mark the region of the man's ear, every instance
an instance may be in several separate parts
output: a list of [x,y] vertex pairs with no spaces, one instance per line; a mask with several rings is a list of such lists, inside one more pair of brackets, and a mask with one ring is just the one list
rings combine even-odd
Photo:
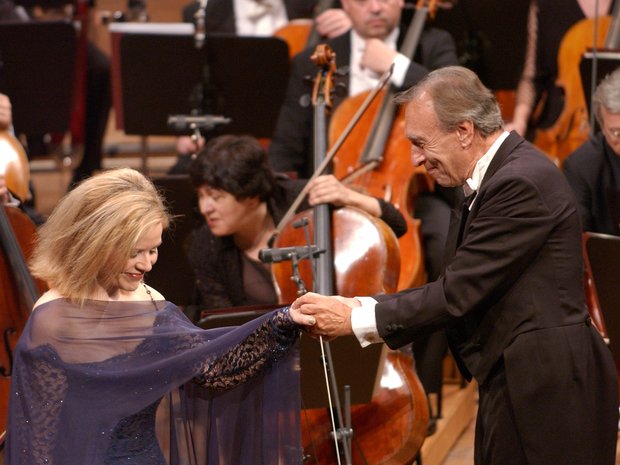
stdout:
[[460,143],[464,149],[470,146],[473,140],[474,130],[474,124],[470,121],[464,121],[457,126],[457,135]]

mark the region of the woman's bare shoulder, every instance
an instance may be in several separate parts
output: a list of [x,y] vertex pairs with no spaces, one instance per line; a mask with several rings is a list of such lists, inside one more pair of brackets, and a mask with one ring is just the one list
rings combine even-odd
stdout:
[[39,298],[34,305],[33,310],[33,311],[43,304],[47,303],[53,300],[60,299],[64,297],[54,289],[50,289],[40,296]]

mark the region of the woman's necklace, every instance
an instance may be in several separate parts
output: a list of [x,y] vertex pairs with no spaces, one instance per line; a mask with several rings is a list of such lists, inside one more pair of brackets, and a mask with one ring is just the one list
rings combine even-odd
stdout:
[[150,298],[156,310],[158,310],[158,308],[151,292],[147,285],[143,281],[141,282],[147,294]]

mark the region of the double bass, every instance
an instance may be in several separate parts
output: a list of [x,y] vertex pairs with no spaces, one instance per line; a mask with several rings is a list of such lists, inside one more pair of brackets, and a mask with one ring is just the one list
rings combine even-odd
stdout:
[[[10,389],[10,377],[13,363],[12,352],[19,336],[39,295],[45,288],[44,284],[33,279],[28,270],[25,260],[30,254],[36,234],[36,228],[28,216],[16,207],[1,205],[0,210],[0,246],[2,250],[0,254],[0,286],[3,291],[0,298],[0,332],[2,339],[0,354],[0,450],[3,446]],[[0,136],[0,172],[4,175],[7,188],[23,199],[28,199],[30,195],[28,186],[29,174],[27,157],[20,143],[8,131],[1,131]]]
[[[302,439],[306,463],[319,465],[341,463],[341,454],[337,439],[341,440],[345,459],[352,464],[395,464],[410,463],[415,459],[426,435],[429,413],[423,388],[413,368],[413,359],[403,352],[389,351],[382,367],[382,378],[384,382],[374,394],[370,403],[352,406],[350,410],[350,422],[343,422],[344,416],[337,395],[334,407],[329,409],[305,409],[302,413]],[[316,268],[316,277],[313,281],[313,291],[333,295],[334,287],[333,267],[338,268],[338,261],[359,267],[361,271],[343,282],[336,280],[338,293],[349,295],[356,295],[385,292],[385,284],[381,280],[373,281],[373,277],[382,276],[380,269],[386,264],[374,256],[365,246],[373,239],[372,227],[362,228],[356,226],[347,232],[332,227],[332,221],[350,225],[351,218],[360,212],[347,212],[347,208],[340,209],[331,217],[328,205],[316,206],[311,218],[306,212],[305,220],[314,223],[314,238],[322,259]],[[325,105],[330,106],[331,76],[335,69],[334,57],[328,48],[320,45],[312,58],[325,69],[317,74],[313,96],[315,104],[315,166],[320,173],[326,146],[324,120]],[[291,302],[297,294],[283,294],[282,289],[290,288],[291,266],[284,270],[272,267],[281,302]],[[331,376],[328,384],[337,390],[329,346],[325,342],[326,379]],[[289,245],[290,239],[283,229],[276,239],[276,246]],[[344,251],[338,249],[338,241],[343,239],[351,243],[351,247]],[[391,238],[396,252],[398,247],[393,233],[387,228],[385,237]],[[350,433],[347,428],[337,430],[333,411],[338,415],[338,426],[352,426]],[[351,256],[359,257],[356,263],[348,263]],[[397,277],[393,280],[391,292],[396,287]],[[291,225],[301,219],[288,220]],[[394,261],[391,266],[398,267],[398,261]],[[332,232],[335,246],[332,250]],[[292,242],[297,245],[305,241],[301,238],[301,242]],[[324,85],[323,91],[317,83]],[[362,214],[360,221],[365,221]]]

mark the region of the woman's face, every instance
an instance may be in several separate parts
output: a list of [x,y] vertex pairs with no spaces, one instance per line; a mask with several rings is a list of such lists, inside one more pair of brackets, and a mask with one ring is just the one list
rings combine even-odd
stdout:
[[114,289],[107,291],[111,295],[118,291],[122,294],[128,294],[134,292],[140,285],[144,278],[144,274],[150,271],[157,260],[158,256],[158,248],[161,244],[162,240],[163,225],[160,223],[146,231],[137,242],[135,247],[131,252],[130,256],[125,265],[123,270],[118,276]]
[[212,188],[207,185],[203,185],[197,189],[199,208],[213,235],[218,237],[232,235],[242,232],[254,216],[252,214],[260,203],[257,198],[245,198],[240,200],[236,199],[234,195],[226,191]]

